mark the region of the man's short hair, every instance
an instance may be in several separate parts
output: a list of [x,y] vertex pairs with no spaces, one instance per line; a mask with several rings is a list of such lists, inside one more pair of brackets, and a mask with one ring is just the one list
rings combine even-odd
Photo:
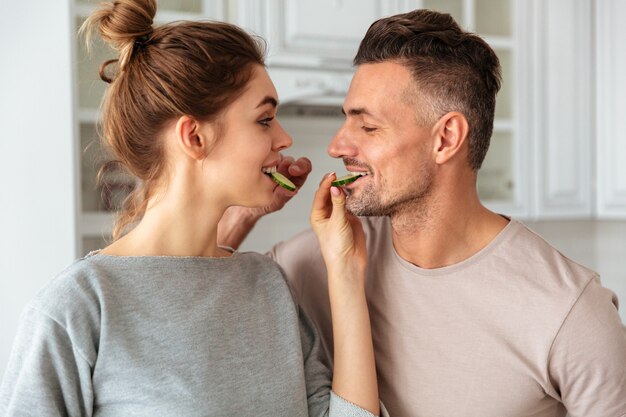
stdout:
[[421,9],[380,19],[370,26],[354,59],[354,65],[388,61],[397,62],[405,66],[411,71],[415,84],[415,90],[406,92],[411,102],[428,111],[417,120],[421,123],[432,123],[449,111],[460,111],[468,119],[469,163],[472,169],[476,171],[480,168],[488,149],[493,127],[495,108],[495,98],[501,83],[501,73],[499,61],[493,49],[479,36],[462,30],[450,15]]

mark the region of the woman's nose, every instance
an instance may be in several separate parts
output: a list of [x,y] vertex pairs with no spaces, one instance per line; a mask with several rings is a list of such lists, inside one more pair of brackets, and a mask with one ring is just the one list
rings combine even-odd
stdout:
[[273,138],[273,150],[279,151],[290,147],[293,143],[292,139],[278,122],[276,120],[275,126],[276,130],[275,134]]

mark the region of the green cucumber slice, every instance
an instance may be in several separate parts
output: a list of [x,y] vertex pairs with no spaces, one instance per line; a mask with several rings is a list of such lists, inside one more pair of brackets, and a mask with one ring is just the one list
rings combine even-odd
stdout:
[[331,185],[336,186],[342,186],[351,183],[355,181],[363,175],[363,174],[358,173],[360,174],[349,174],[341,177],[331,182]]
[[274,172],[270,174],[271,178],[282,187],[290,191],[295,191],[296,189],[296,185],[282,174],[278,172]]

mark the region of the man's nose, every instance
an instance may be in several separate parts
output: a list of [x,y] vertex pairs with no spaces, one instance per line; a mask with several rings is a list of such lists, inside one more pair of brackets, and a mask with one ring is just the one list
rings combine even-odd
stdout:
[[353,142],[350,138],[350,135],[346,126],[345,125],[340,128],[332,139],[327,149],[329,155],[334,158],[355,157],[358,152]]

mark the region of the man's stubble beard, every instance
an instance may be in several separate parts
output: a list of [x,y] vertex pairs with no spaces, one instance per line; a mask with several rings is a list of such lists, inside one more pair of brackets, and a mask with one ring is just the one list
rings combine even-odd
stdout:
[[[348,211],[357,216],[402,216],[409,213],[411,217],[421,217],[428,214],[428,198],[431,192],[433,183],[433,173],[424,166],[415,174],[410,187],[404,188],[401,194],[390,196],[385,196],[376,190],[374,185],[374,181],[369,181],[368,184],[361,188],[359,198],[355,197],[353,193],[348,193],[346,203],[346,207]],[[385,180],[381,179],[380,190],[389,190],[390,188]]]

